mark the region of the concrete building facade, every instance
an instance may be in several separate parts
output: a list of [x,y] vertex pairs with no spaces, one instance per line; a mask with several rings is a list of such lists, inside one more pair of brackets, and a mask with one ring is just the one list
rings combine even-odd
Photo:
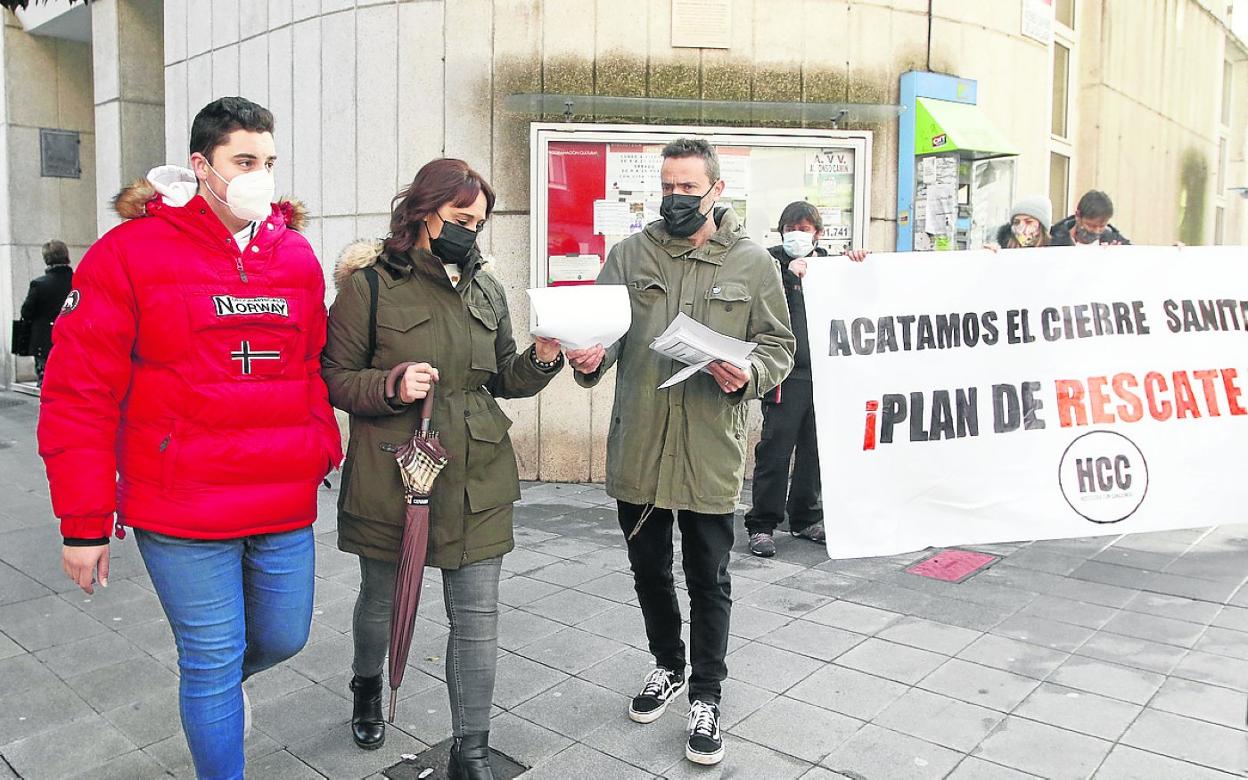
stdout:
[[[1248,243],[1248,208],[1230,188],[1248,184],[1244,134],[1248,121],[1248,52],[1232,29],[1248,18],[1248,3],[1238,2],[1238,16],[1222,0],[999,0],[729,0],[729,48],[673,48],[673,0],[97,0],[90,4],[90,42],[41,41],[9,14],[4,33],[3,184],[0,189],[0,306],[16,307],[39,263],[28,249],[59,232],[78,252],[113,223],[107,198],[158,161],[184,163],[191,119],[199,108],[217,96],[239,94],[268,106],[277,115],[278,191],[303,199],[314,216],[306,232],[329,274],[338,251],[354,238],[386,235],[391,200],[423,162],[438,156],[463,157],[490,179],[500,198],[482,243],[510,296],[514,322],[524,329],[530,273],[529,123],[562,117],[517,115],[503,105],[512,93],[545,93],[724,100],[896,104],[901,74],[914,69],[943,72],[978,81],[979,105],[1020,150],[1016,192],[1050,192],[1056,217],[1069,212],[1080,192],[1093,187],[1111,192],[1119,210],[1114,222],[1137,243]],[[582,391],[565,371],[539,398],[507,403],[522,476],[550,480],[598,480],[603,476],[611,387]],[[892,250],[896,217],[898,120],[840,126],[874,132],[868,248]],[[30,129],[52,124],[79,127],[84,134],[83,180],[50,184],[16,167],[29,157]],[[1052,9],[1052,34],[1047,42],[1023,34],[1025,15],[1038,5]],[[94,68],[87,86],[62,87],[59,73]],[[41,188],[38,205],[27,197],[32,176]],[[575,114],[573,121],[611,122],[612,118]],[[45,98],[54,71],[58,101]],[[62,14],[87,12],[65,3]],[[35,49],[46,65],[30,65]]]

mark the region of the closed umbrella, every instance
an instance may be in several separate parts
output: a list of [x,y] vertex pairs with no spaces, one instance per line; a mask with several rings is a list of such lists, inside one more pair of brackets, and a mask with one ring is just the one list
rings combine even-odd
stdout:
[[[421,406],[419,426],[410,440],[400,446],[383,445],[384,449],[393,452],[398,463],[404,486],[406,509],[391,618],[388,668],[390,690],[389,722],[394,723],[398,689],[401,685],[410,649],[413,630],[422,587],[429,532],[429,500],[434,480],[449,460],[449,455],[439,442],[437,432],[430,429],[434,390],[432,385]],[[395,366],[388,375],[386,385],[388,398],[396,395],[398,382],[411,362]]]

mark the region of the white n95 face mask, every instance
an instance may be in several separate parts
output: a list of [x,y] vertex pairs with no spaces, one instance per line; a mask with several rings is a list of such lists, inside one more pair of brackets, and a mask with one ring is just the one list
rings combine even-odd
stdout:
[[814,250],[814,237],[807,231],[789,231],[782,234],[782,247],[786,254],[795,259],[807,256]]
[[270,171],[266,170],[253,171],[237,175],[232,179],[227,181],[209,163],[208,168],[220,179],[227,184],[226,198],[223,202],[209,187],[209,192],[237,218],[249,221],[258,221],[266,219],[271,214],[271,206],[275,191],[275,181]]

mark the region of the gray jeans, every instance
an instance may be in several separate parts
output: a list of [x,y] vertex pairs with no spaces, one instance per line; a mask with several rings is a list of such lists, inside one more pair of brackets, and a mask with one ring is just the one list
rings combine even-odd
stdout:
[[[496,673],[498,625],[498,596],[502,556],[442,571],[444,601],[450,628],[446,652],[446,673],[454,736],[489,731],[489,718]],[[352,671],[360,677],[375,677],[382,673],[389,642],[389,629],[397,564],[360,556],[361,586],[353,617],[354,658]]]

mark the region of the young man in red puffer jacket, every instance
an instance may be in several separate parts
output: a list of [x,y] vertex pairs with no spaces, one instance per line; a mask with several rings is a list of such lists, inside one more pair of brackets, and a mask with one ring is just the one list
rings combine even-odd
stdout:
[[130,526],[177,641],[181,674],[181,717],[198,775],[212,777],[243,777],[244,700],[240,681],[295,654],[307,640],[312,608],[316,493],[320,481],[342,460],[340,438],[318,365],[326,331],[324,276],[308,241],[296,232],[302,209],[291,202],[273,203],[273,114],[240,97],[217,99],[198,113],[191,128],[191,170],[164,165],[119,195],[114,204],[125,222],[101,237],[84,257],[53,331],[54,346],[44,380],[38,436],[64,541],[63,569],[85,592],[92,593],[94,580],[107,587],[109,537],[115,524],[118,538]]

